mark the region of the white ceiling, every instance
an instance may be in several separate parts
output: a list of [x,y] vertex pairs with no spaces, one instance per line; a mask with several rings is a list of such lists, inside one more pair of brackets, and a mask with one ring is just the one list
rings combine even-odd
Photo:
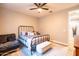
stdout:
[[48,12],[47,10],[42,10],[41,13],[38,13],[38,10],[29,10],[30,8],[37,7],[32,3],[4,3],[6,4],[1,4],[0,3],[1,7],[7,8],[11,10],[15,11],[26,14],[32,16],[39,17],[43,17],[50,14],[49,11],[52,10],[54,12],[60,11],[65,9],[73,7],[77,5],[79,4],[73,4],[69,3],[71,4],[65,3],[66,4],[62,3],[49,3],[44,6],[44,7],[48,7],[49,8]]

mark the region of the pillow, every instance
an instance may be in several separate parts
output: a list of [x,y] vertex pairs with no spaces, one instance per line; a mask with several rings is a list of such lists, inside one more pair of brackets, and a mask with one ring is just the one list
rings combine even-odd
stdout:
[[28,32],[26,32],[25,35],[28,35]]
[[21,32],[21,35],[24,35],[22,36],[26,35],[30,36],[34,35],[34,32]]
[[8,42],[7,41],[7,36],[5,35],[0,35],[0,44]]
[[23,36],[27,33],[25,32],[21,32],[21,36],[22,34]]
[[38,32],[34,32],[34,35],[40,35],[40,33]]
[[16,35],[14,34],[8,34],[7,37],[7,41],[12,41],[16,40]]
[[28,32],[28,36],[31,36],[35,34],[32,32]]
[[38,33],[37,31],[37,35],[40,35],[39,31]]

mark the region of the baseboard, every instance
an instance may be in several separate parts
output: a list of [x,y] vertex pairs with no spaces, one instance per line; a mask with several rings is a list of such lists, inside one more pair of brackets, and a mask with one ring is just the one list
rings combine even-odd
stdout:
[[60,45],[67,46],[69,45],[58,41],[53,40],[52,42],[53,42]]

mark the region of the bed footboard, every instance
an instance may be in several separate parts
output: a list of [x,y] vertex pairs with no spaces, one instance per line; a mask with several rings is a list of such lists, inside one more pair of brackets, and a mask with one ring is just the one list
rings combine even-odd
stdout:
[[50,39],[50,35],[48,34],[44,35],[39,35],[35,37],[34,36],[31,42],[31,53],[32,55],[32,51],[36,51],[36,45],[37,45],[43,42],[51,40]]

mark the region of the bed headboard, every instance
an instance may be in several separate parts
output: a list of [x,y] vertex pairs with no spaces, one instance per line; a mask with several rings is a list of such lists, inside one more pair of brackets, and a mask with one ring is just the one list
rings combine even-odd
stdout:
[[24,26],[22,25],[18,27],[18,37],[21,31],[22,33],[23,31],[26,32],[33,32],[34,31],[34,27],[32,26]]

